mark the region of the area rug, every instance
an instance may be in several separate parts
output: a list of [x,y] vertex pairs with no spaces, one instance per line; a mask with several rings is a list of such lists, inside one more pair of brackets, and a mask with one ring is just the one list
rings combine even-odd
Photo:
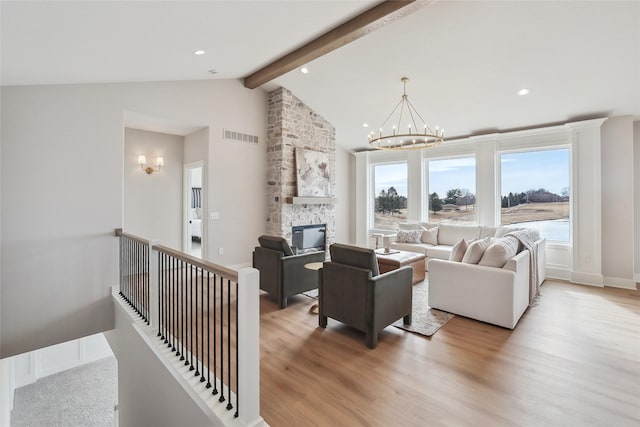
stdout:
[[417,334],[430,337],[455,316],[446,312],[428,307],[428,285],[427,280],[413,286],[412,317],[412,325],[404,325],[402,318],[391,325]]

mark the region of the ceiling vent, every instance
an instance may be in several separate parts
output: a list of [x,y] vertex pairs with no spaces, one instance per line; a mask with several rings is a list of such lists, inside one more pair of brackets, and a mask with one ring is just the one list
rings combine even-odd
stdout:
[[246,134],[238,132],[231,131],[223,128],[223,139],[228,140],[245,142],[258,143],[258,136]]

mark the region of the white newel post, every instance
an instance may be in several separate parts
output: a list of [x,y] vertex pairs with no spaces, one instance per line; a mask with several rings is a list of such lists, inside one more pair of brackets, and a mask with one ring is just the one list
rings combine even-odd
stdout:
[[252,268],[246,268],[238,272],[238,336],[238,363],[239,367],[238,378],[239,419],[242,425],[247,426],[263,425],[263,421],[260,415],[260,331],[259,318],[260,314],[259,297],[259,270]]
[[158,292],[159,285],[158,262],[158,251],[154,250],[152,246],[160,244],[159,240],[151,240],[149,243],[149,313],[149,325],[152,327],[157,327],[159,313],[158,308],[159,297]]

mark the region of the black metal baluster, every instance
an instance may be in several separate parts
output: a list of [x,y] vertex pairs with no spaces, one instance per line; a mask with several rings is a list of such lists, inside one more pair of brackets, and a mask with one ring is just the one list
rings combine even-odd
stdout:
[[122,289],[123,285],[123,238],[120,234],[119,239],[119,295],[123,295]]
[[223,329],[224,317],[224,283],[223,278],[221,275],[220,286],[220,333],[221,373],[220,377],[221,385],[221,395],[218,402],[225,402],[224,391],[224,382],[223,384],[224,376],[224,333]]
[[207,271],[207,366],[208,368],[206,389],[211,388],[210,375],[211,368],[210,349],[210,312],[211,308],[210,301],[210,273],[211,272]]
[[217,298],[217,291],[216,287],[217,281],[217,274],[214,273],[213,288],[213,317],[212,315],[213,323],[213,340],[214,350],[213,349],[214,356],[213,369],[214,375],[214,379],[212,395],[216,395],[218,393],[217,386],[217,342],[216,323],[215,325],[216,317],[216,312],[217,308],[216,304]]
[[[184,294],[183,305],[181,305],[182,315],[183,337],[183,348],[187,348],[188,344],[189,331],[188,320],[188,306],[189,302],[188,295],[189,272],[185,264],[184,273],[184,285],[183,290]],[[187,366],[189,365],[189,360],[185,349],[183,356],[185,357],[184,361],[184,365]]]
[[[195,296],[195,316],[196,320],[195,325],[195,369],[194,376],[196,377],[200,375],[198,368],[198,318],[197,314],[198,306],[198,291],[197,287],[198,283],[198,270],[196,266]],[[192,267],[192,273],[193,271],[193,265]]]
[[128,270],[128,261],[129,263],[128,254],[128,246],[129,242],[127,238],[125,238],[124,245],[124,264],[125,262],[124,270],[125,274],[123,280],[123,295],[124,299],[128,302],[127,296],[127,292]]
[[158,279],[158,289],[157,293],[158,297],[158,330],[157,337],[161,336],[162,313],[161,309],[162,303],[161,305],[162,297],[162,285],[163,281],[162,270],[161,258],[162,256],[160,252],[158,252],[158,271],[157,275]]
[[182,302],[184,298],[184,295],[182,283],[182,275],[181,273],[183,269],[184,263],[182,260],[179,260],[179,272],[178,274],[179,282],[177,303],[179,316],[177,318],[177,329],[179,336],[178,340],[176,356],[180,356],[180,361],[184,360],[185,354],[183,326],[184,323],[182,313]]
[[168,341],[168,320],[169,298],[169,292],[168,292],[170,280],[170,266],[168,262],[166,254],[163,253],[163,266],[165,270],[162,274],[165,276],[164,291],[164,303],[163,310],[164,314],[163,329],[164,333],[162,337],[163,338],[165,345]]
[[190,361],[190,371],[195,369],[193,363],[193,266],[189,265],[190,278],[189,289],[189,309],[187,314],[189,315],[189,339]]
[[231,402],[231,384],[232,386],[231,377],[231,281],[229,278],[227,281],[227,362],[228,382],[227,380],[229,394],[228,392],[229,401],[225,409],[230,410],[234,407]]
[[138,246],[138,242],[134,240],[132,243],[133,245],[133,270],[134,274],[133,277],[132,300],[132,305],[137,314],[140,314],[137,306],[137,295],[139,276],[139,266],[140,262],[139,259]]
[[174,273],[173,301],[172,308],[173,315],[172,328],[172,340],[171,338],[172,346],[172,353],[177,351],[176,347],[177,323],[177,310],[176,305],[178,293],[178,286],[179,282],[177,279],[177,269],[178,265],[176,257],[172,257],[173,261]]
[[236,362],[236,411],[234,415],[236,419],[239,415],[239,354],[240,350],[239,346],[238,323],[238,312],[239,290],[239,286],[236,281],[236,299],[235,322],[235,329],[236,351],[236,358],[235,356]]
[[200,309],[201,317],[201,347],[200,345],[201,351],[201,358],[200,356],[201,364],[201,371],[202,371],[201,375],[200,382],[205,382],[204,369],[204,269],[201,268],[199,278],[200,276],[201,292],[201,296],[200,300],[201,304],[201,311]]
[[149,324],[150,312],[150,269],[149,260],[150,262],[149,246],[145,244],[145,268],[146,272],[145,279],[146,277],[145,284],[145,295],[146,307],[145,314],[147,324]]

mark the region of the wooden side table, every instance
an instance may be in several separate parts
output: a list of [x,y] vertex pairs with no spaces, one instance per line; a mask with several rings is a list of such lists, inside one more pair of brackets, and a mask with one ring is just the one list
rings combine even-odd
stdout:
[[[319,271],[323,266],[323,262],[313,262],[311,263],[305,264],[304,267],[309,270],[314,270],[319,272]],[[319,312],[319,306],[317,302],[316,304],[312,305],[309,311],[314,314],[318,314]]]

